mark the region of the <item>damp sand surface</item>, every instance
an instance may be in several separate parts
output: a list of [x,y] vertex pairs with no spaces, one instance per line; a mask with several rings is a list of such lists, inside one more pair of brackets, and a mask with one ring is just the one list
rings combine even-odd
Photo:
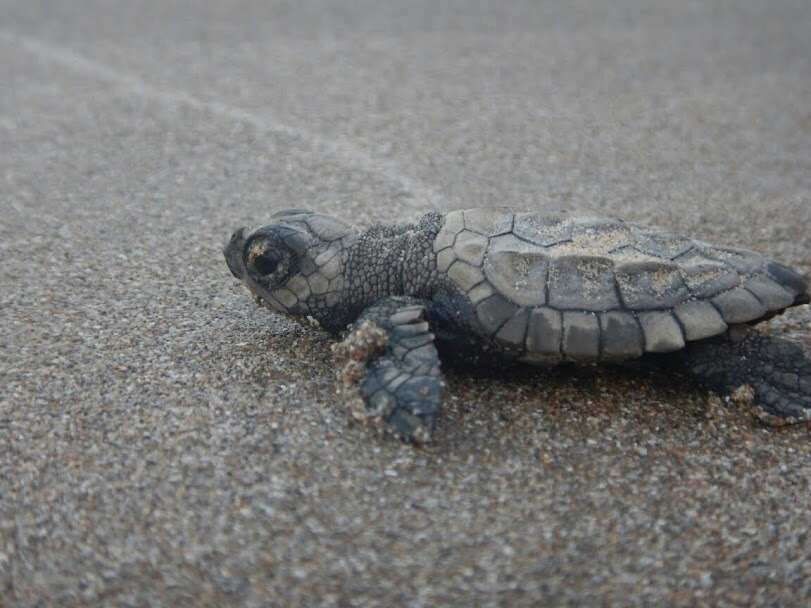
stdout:
[[[540,605],[805,606],[811,602],[811,429],[765,429],[737,407],[711,398],[685,378],[608,368],[523,369],[487,374],[449,368],[447,406],[431,445],[415,450],[355,424],[335,393],[335,370],[327,336],[258,308],[228,272],[220,250],[233,228],[259,225],[281,207],[308,207],[362,223],[408,220],[427,210],[497,205],[574,210],[650,224],[707,241],[756,249],[807,272],[811,269],[811,115],[808,108],[811,11],[804,2],[648,3],[427,2],[281,3],[230,0],[191,7],[182,2],[0,2],[0,286],[0,606],[536,606]],[[804,306],[769,327],[810,345],[811,313]]]

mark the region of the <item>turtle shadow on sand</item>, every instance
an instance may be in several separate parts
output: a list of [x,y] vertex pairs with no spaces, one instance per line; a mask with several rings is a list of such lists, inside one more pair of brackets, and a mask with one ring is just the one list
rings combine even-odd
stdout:
[[[542,368],[519,365],[488,365],[473,367],[453,358],[444,358],[443,371],[447,379],[450,393],[445,415],[456,419],[459,428],[466,422],[489,424],[495,412],[501,421],[511,423],[510,436],[518,440],[527,429],[524,423],[529,419],[536,428],[559,429],[581,425],[585,421],[601,427],[610,425],[619,417],[629,418],[637,426],[663,438],[671,435],[677,428],[687,432],[715,432],[715,421],[722,419],[727,430],[735,429],[738,435],[767,430],[772,435],[805,434],[811,430],[811,421],[795,425],[774,423],[764,418],[745,390],[727,396],[706,390],[706,386],[678,365],[678,357],[664,353],[626,362],[604,365],[583,365],[570,362]],[[765,335],[794,344],[796,354],[807,358],[811,352],[811,309],[806,307],[784,319],[776,319],[761,326]],[[440,425],[439,433],[454,433],[453,425]]]
[[443,370],[448,381],[449,395],[446,415],[453,416],[454,408],[462,412],[465,420],[479,416],[487,418],[495,411],[503,420],[530,415],[540,427],[576,426],[586,420],[602,425],[608,425],[619,416],[630,417],[642,425],[666,433],[674,427],[694,426],[707,416],[708,394],[687,374],[670,372],[648,366],[640,367],[620,365],[583,366],[572,363],[565,363],[554,367],[538,368],[524,366],[492,367],[472,369],[457,365],[446,366]]

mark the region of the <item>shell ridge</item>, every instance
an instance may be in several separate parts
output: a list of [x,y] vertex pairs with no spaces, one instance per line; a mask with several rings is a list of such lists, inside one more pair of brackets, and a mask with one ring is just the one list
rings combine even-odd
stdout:
[[603,314],[596,314],[597,319],[598,333],[598,337],[597,360],[602,359],[604,354],[605,330],[603,326]]
[[[767,303],[753,291],[747,287],[746,283],[742,282],[740,286],[743,289],[753,296],[759,303],[765,307],[768,312],[770,309]],[[751,278],[753,277],[748,277]]]

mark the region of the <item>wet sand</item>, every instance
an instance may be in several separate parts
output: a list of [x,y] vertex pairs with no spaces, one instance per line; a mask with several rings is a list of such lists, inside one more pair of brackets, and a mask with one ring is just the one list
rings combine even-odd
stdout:
[[[811,271],[811,11],[804,2],[612,3],[412,3],[120,2],[0,2],[0,315],[0,606],[526,606],[549,605],[802,606],[811,603],[811,428],[769,429],[678,376],[613,369],[524,369],[487,375],[450,368],[447,407],[432,444],[417,450],[353,424],[335,393],[335,372],[327,336],[258,309],[228,272],[219,250],[234,227],[265,222],[274,209],[299,206],[338,214],[360,224],[413,218],[425,211],[501,204],[597,211],[767,253],[806,272]],[[811,345],[811,313],[806,305],[770,327]]]

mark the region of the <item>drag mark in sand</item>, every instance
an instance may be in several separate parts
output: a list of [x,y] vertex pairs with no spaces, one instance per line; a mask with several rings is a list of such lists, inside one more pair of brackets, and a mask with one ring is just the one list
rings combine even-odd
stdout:
[[327,139],[299,128],[280,122],[265,114],[260,115],[220,101],[200,99],[188,93],[156,87],[138,77],[74,52],[67,48],[51,44],[40,39],[10,31],[0,30],[0,40],[12,44],[49,62],[123,88],[144,99],[150,99],[165,105],[184,105],[192,109],[249,125],[262,132],[284,136],[316,150],[320,156],[333,159],[340,164],[381,176],[391,183],[398,184],[411,198],[409,207],[419,210],[446,208],[444,196],[423,182],[403,174],[394,162],[373,157],[351,143],[345,141]]

